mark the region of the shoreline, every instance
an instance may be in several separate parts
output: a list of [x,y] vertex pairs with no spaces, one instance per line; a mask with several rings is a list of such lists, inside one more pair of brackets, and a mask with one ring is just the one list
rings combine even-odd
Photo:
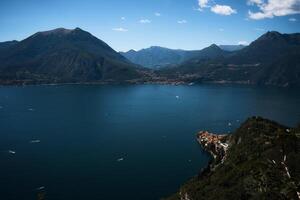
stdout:
[[163,85],[180,86],[184,85],[189,86],[206,84],[213,85],[223,86],[226,85],[249,86],[264,87],[281,88],[285,88],[287,89],[292,88],[296,88],[298,87],[286,86],[279,85],[263,84],[263,85],[251,83],[242,82],[222,81],[203,81],[199,82],[195,81],[181,81],[177,80],[161,81],[146,81],[136,80],[114,81],[105,81],[83,82],[58,82],[54,83],[40,82],[35,82],[35,83],[23,81],[22,82],[16,81],[4,81],[4,82],[0,80],[0,87],[11,86],[19,87],[30,86],[49,86],[70,85]]

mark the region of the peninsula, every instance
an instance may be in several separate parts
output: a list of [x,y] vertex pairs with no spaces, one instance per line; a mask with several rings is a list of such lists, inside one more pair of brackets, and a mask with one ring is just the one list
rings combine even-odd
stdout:
[[202,169],[200,173],[182,186],[177,193],[166,199],[171,200],[191,200],[242,199],[300,199],[299,187],[300,185],[300,154],[299,150],[300,142],[300,125],[296,128],[290,128],[269,120],[258,117],[252,117],[245,122],[233,133],[229,135],[218,135],[203,131],[197,134],[197,139],[203,148],[212,155],[212,160],[206,168]]

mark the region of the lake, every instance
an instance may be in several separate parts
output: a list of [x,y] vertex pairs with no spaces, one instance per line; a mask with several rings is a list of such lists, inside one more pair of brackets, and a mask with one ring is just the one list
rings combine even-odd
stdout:
[[209,155],[200,148],[196,141],[195,134],[201,130],[208,130],[219,133],[227,133],[233,131],[248,117],[258,115],[278,121],[286,125],[295,126],[300,120],[300,94],[298,89],[262,88],[238,86],[202,85],[186,86],[152,85],[105,86],[97,85],[62,85],[53,86],[0,87],[0,199],[38,199],[38,194],[44,194],[47,200],[73,199],[138,199],[149,200],[167,196],[177,191],[180,185],[196,174],[208,163]]

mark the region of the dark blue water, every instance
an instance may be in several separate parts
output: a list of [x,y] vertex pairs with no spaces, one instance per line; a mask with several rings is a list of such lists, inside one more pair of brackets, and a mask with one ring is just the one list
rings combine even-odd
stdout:
[[[234,130],[246,118],[253,115],[260,115],[292,126],[300,121],[300,93],[296,90],[269,88],[260,88],[204,85],[200,86],[169,86],[151,85],[129,86],[91,86],[70,85],[62,86],[0,87],[0,199],[37,199],[37,195],[42,192],[36,188],[44,187],[45,199],[131,199],[158,199],[176,191],[180,185],[193,176],[208,162],[209,157],[207,153],[203,152],[195,140],[195,133],[203,129],[223,133]],[[32,140],[40,140],[40,143],[31,143]]]

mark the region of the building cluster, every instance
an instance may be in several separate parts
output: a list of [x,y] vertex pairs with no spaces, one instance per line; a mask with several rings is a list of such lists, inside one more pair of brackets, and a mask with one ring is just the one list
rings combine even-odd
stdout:
[[226,152],[228,148],[228,144],[225,141],[225,139],[226,135],[219,135],[211,133],[210,133],[207,131],[200,131],[197,135],[197,139],[199,143],[203,146],[203,148],[211,153],[214,158],[216,162],[223,162],[226,155]]

